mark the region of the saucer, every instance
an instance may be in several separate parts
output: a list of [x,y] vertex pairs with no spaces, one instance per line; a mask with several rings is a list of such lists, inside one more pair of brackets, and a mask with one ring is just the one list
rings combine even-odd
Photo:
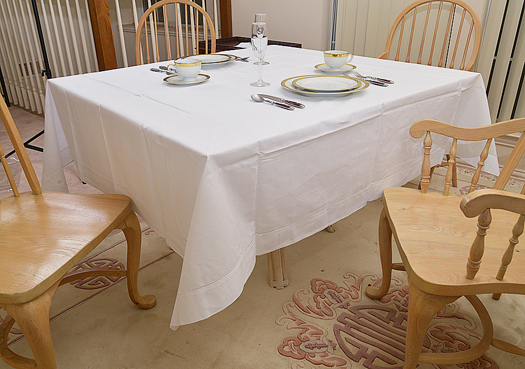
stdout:
[[237,60],[238,58],[237,56],[228,54],[199,54],[195,55],[186,57],[189,58],[200,60],[202,65],[219,64],[226,63]]
[[356,68],[357,67],[351,64],[346,64],[341,67],[342,68],[336,69],[332,69],[327,65],[323,63],[324,64],[319,64],[314,67],[324,72],[332,72],[336,73],[341,72],[347,72],[352,70]]
[[178,74],[174,74],[164,78],[163,80],[169,84],[178,85],[188,85],[201,83],[209,79],[211,77],[205,74],[200,74],[192,81],[184,81],[182,76],[176,75]]

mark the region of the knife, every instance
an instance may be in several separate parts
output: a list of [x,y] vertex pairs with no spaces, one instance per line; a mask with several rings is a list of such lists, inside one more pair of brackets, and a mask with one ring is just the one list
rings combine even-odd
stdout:
[[301,109],[305,107],[305,105],[301,103],[293,101],[278,97],[270,95],[264,94],[259,94],[259,96],[261,96],[264,98],[279,102],[287,104],[294,107],[301,108]]

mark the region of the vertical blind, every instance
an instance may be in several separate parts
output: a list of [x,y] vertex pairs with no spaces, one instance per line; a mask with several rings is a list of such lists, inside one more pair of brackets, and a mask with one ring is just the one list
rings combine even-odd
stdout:
[[[34,1],[37,7],[50,66],[52,77],[59,77],[98,71],[98,67],[87,1],[88,0],[0,0],[0,67],[7,91],[7,97],[11,103],[39,114],[43,114],[44,105],[46,76],[43,75],[44,65],[38,32],[32,7]],[[108,0],[118,67],[126,67],[135,64],[135,33],[138,21],[144,10],[144,6],[150,6],[156,0]],[[219,30],[219,18],[220,12],[218,0],[197,0],[210,15],[214,21],[215,30]]]

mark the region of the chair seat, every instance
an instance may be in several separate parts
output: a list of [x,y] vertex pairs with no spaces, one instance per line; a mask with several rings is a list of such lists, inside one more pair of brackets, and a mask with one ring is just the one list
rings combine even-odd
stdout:
[[477,229],[477,218],[467,218],[460,209],[461,195],[453,195],[445,196],[441,193],[425,193],[409,188],[389,188],[384,193],[384,203],[396,242],[411,282],[426,292],[447,296],[454,296],[501,292],[525,294],[525,275],[523,271],[525,264],[525,252],[514,251],[512,263],[502,282],[496,279],[502,256],[508,246],[508,240],[512,236],[511,231],[518,218],[516,214],[500,210],[491,210],[492,221],[485,240],[485,251],[479,271],[473,280],[466,279],[466,266],[471,246],[476,236]]
[[122,223],[131,210],[130,198],[122,195],[81,195],[65,193],[43,192],[41,196],[27,192],[18,197],[10,197],[0,200],[0,248],[2,252],[0,259],[0,303],[21,303],[29,301],[40,295],[58,281],[78,262],[94,248],[116,227]]

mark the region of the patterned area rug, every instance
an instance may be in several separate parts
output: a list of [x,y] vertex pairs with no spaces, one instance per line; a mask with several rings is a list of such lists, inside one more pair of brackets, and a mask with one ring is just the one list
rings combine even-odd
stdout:
[[[383,299],[376,301],[368,298],[364,293],[366,286],[380,284],[379,276],[372,274],[357,275],[349,272],[343,275],[339,281],[334,281],[317,278],[311,280],[309,288],[296,290],[293,294],[291,301],[287,301],[282,307],[284,314],[276,319],[276,323],[284,328],[282,343],[278,347],[278,352],[283,356],[292,359],[291,369],[335,368],[340,369],[360,368],[375,369],[402,369],[404,360],[404,349],[408,308],[408,285],[404,272],[394,272],[390,291]],[[481,338],[482,331],[480,322],[467,300],[463,298],[451,304],[436,315],[425,337],[424,348],[425,352],[453,352],[467,349],[475,345]],[[486,369],[508,368],[508,362],[499,367],[493,358],[485,355],[471,363],[459,365],[436,365],[420,363],[418,368],[443,368]],[[458,165],[458,188],[451,188],[451,193],[467,194],[474,169],[468,166]],[[437,191],[443,188],[446,173],[445,168],[439,168],[433,175],[430,191]],[[490,188],[496,180],[495,176],[483,173],[475,189]],[[518,178],[511,178],[507,187],[509,191],[520,192],[525,180]],[[417,188],[420,179],[416,179],[405,186]],[[519,365],[511,367],[523,367]]]
[[[277,348],[280,354],[295,360],[291,368],[327,368],[347,369],[354,368],[381,369],[399,369],[403,367],[407,317],[408,311],[408,286],[406,281],[393,277],[392,287],[388,294],[378,301],[367,298],[364,292],[368,285],[377,285],[380,281],[376,275],[370,274],[358,275],[346,273],[339,283],[318,278],[311,280],[309,289],[300,289],[294,292],[292,299],[283,305],[284,315],[277,318],[276,323],[286,328],[288,335]],[[435,317],[425,337],[424,348],[425,352],[451,352],[468,349],[481,340],[481,323],[464,313],[462,307],[468,301],[459,301],[450,304]],[[493,359],[485,355],[479,359],[466,365],[433,366],[437,368],[494,369],[500,368]]]
[[[57,319],[62,315],[101,293],[107,289],[125,280],[125,277],[112,277],[102,276],[82,279],[60,286],[53,299],[50,312],[50,321]],[[103,242],[72,269],[72,271],[110,266],[124,269],[126,261],[126,242],[122,231],[117,231],[106,238]],[[174,251],[167,247],[163,238],[157,236],[154,231],[145,224],[141,222],[142,236],[142,249],[140,270],[151,266],[162,259],[172,254]],[[23,335],[15,323],[11,330],[8,339],[10,345],[22,339]],[[0,308],[0,323],[6,315],[5,311]],[[139,286],[140,284],[140,273],[139,275]]]

